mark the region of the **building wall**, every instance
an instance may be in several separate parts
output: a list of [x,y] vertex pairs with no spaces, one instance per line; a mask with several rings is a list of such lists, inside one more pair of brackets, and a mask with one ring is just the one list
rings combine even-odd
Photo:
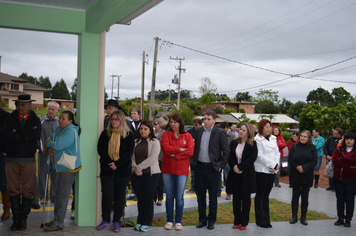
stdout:
[[254,114],[254,106],[251,104],[239,104],[239,108],[242,109],[244,109],[246,113],[250,114]]
[[26,90],[26,89],[22,92],[27,93],[31,95],[31,99],[34,100],[36,100],[31,104],[35,107],[34,108],[36,107],[41,108],[43,107],[43,96],[44,92],[43,91],[33,90]]

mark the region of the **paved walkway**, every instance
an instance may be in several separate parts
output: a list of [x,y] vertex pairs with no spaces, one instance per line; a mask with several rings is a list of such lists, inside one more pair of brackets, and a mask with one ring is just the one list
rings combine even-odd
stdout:
[[[232,229],[232,224],[216,225],[214,230],[207,230],[206,228],[198,229],[194,226],[186,226],[179,232],[174,230],[168,231],[161,227],[152,228],[149,232],[144,233],[145,235],[165,235],[169,236],[174,235],[191,235],[203,236],[218,235],[226,236],[239,234],[248,235],[270,235],[274,236],[283,235],[297,236],[304,235],[321,236],[334,235],[355,235],[355,224],[350,229],[342,226],[338,227],[333,225],[336,220],[326,220],[316,221],[308,220],[309,226],[304,226],[299,223],[291,225],[287,222],[272,222],[273,228],[267,229],[258,227],[253,223],[248,225],[247,229],[243,231]],[[117,235],[109,229],[102,231],[98,231],[93,227],[78,227],[70,218],[71,211],[68,210],[66,218],[64,232],[47,233],[40,229],[41,217],[41,210],[31,212],[28,222],[28,229],[22,232],[18,231],[13,232],[9,230],[12,222],[8,220],[0,223],[0,236],[11,235]],[[335,193],[331,192],[321,188],[316,189],[312,188],[310,192],[309,201],[309,209],[323,213],[336,218],[336,202]],[[287,185],[281,183],[282,188],[273,188],[270,197],[290,204],[292,191]],[[185,211],[193,210],[197,208],[197,204],[195,194],[185,194]],[[126,219],[137,215],[137,208],[135,202],[129,201],[126,210]],[[138,235],[142,235],[143,233],[134,231],[133,228],[122,228],[120,234],[133,236]],[[165,208],[163,203],[163,206],[155,206],[155,217],[165,217]],[[219,199],[219,204],[231,202],[225,200],[225,194]],[[52,211],[47,211],[46,214],[47,220],[54,216]]]

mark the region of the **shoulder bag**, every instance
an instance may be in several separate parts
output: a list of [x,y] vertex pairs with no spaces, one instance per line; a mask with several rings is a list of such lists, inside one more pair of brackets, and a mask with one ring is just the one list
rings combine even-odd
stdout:
[[[58,160],[57,164],[60,165],[64,166],[71,170],[73,170],[75,169],[75,165],[77,158],[77,156],[75,156],[67,154],[63,151],[61,158]],[[76,149],[76,153],[78,153],[77,140],[77,134],[76,130],[72,128],[74,130],[75,134]]]

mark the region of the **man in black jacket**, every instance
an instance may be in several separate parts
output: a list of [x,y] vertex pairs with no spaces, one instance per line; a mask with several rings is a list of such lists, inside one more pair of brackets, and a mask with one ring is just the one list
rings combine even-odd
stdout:
[[[214,111],[206,111],[204,117],[204,127],[198,128],[196,131],[196,135],[194,153],[192,163],[195,167],[195,189],[198,203],[199,219],[199,224],[195,227],[202,228],[208,224],[208,229],[210,230],[214,229],[214,225],[216,221],[217,211],[217,204],[218,182],[221,177],[221,171],[225,168],[229,154],[227,138],[224,131],[214,126],[217,116]],[[209,215],[206,217],[206,193],[207,189],[209,193]]]
[[17,110],[13,111],[6,119],[2,131],[3,139],[5,140],[6,164],[6,178],[8,183],[7,187],[7,191],[10,197],[12,214],[13,214],[13,223],[10,230],[23,230],[27,228],[27,217],[31,210],[31,202],[34,197],[36,170],[36,165],[35,154],[38,148],[38,142],[41,132],[41,125],[40,120],[35,113],[30,107],[32,101],[30,95],[19,95],[17,100],[14,100],[16,105]]
[[[337,147],[339,140],[341,140],[342,132],[341,128],[337,128],[333,130],[333,135],[330,136],[325,143],[324,148],[324,155],[326,158],[326,164],[327,164],[331,161],[333,152]],[[329,191],[330,190],[335,191],[334,188],[333,178],[329,178],[329,187],[325,190]]]
[[1,130],[3,126],[5,120],[10,113],[7,112],[2,109],[2,98],[0,95],[0,190],[2,194],[3,210],[3,214],[1,218],[2,221],[7,220],[10,216],[10,198],[8,194],[7,193],[7,185],[5,169],[5,161],[4,148],[4,144],[1,133]]

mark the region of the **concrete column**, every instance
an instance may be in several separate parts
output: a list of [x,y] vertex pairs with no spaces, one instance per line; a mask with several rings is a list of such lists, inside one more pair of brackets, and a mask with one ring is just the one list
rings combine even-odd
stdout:
[[97,146],[98,106],[99,61],[99,46],[100,34],[95,34],[83,32],[78,39],[78,77],[77,106],[77,119],[82,131],[80,138],[80,148],[82,164],[82,168],[79,173],[76,179],[76,189],[75,202],[76,210],[75,223],[79,226],[96,226],[96,194],[97,188],[96,184],[97,162]]

